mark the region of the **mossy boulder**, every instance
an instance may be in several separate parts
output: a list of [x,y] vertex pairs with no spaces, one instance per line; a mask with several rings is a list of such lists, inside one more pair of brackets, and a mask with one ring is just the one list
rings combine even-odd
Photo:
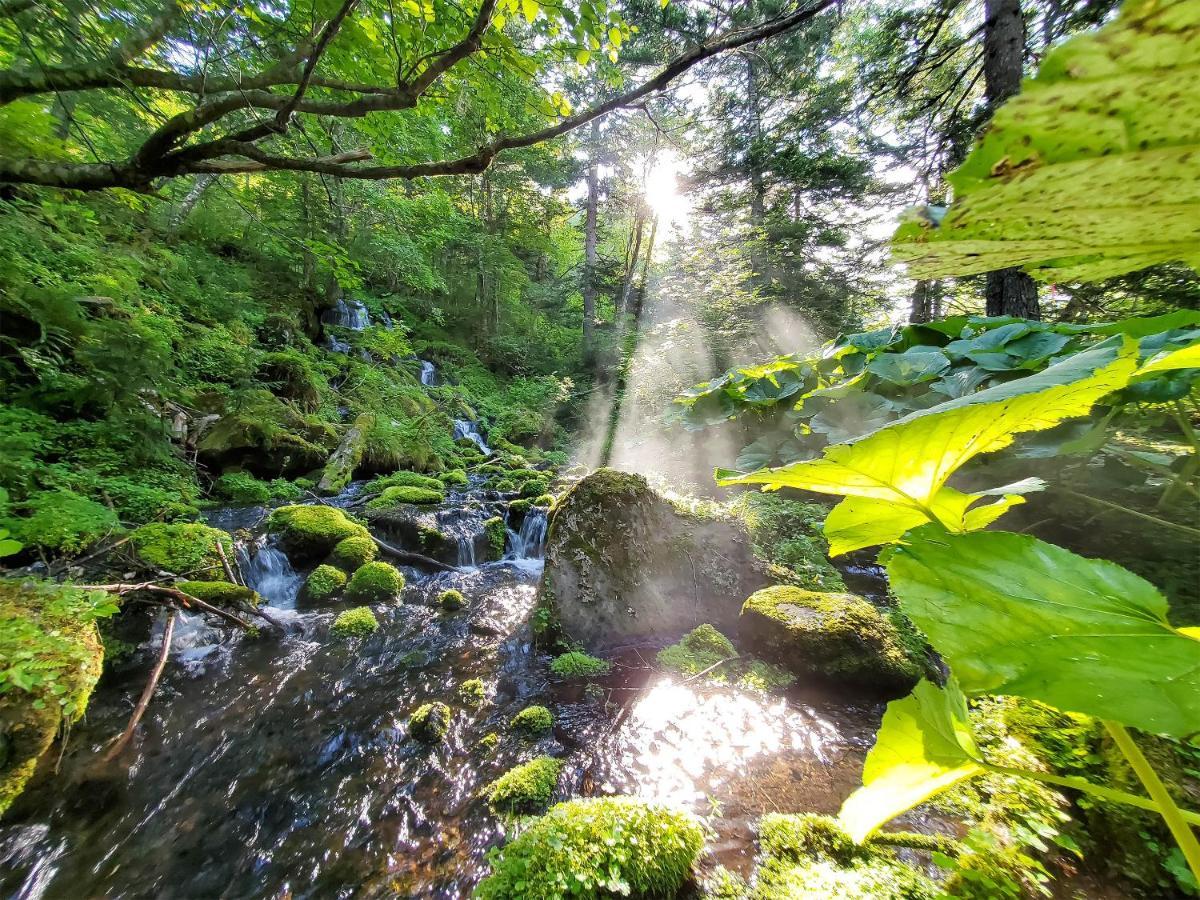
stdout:
[[452,717],[452,711],[445,703],[436,702],[423,705],[417,709],[409,719],[409,732],[412,737],[425,743],[439,743],[444,739],[449,729]]
[[334,565],[348,572],[352,572],[365,564],[374,560],[378,553],[378,547],[370,535],[364,532],[344,538],[335,545],[330,555],[329,562]]
[[788,585],[778,585],[755,592],[744,602],[739,631],[744,644],[767,661],[775,662],[799,676],[822,679],[836,685],[870,690],[884,697],[898,697],[908,693],[923,674],[923,663],[918,659],[895,624],[866,600],[851,594],[815,592]]
[[520,488],[520,497],[530,499],[541,496],[547,493],[549,486],[548,482],[543,479],[533,479],[523,483]]
[[461,702],[470,707],[480,707],[486,702],[486,688],[484,682],[478,678],[466,680],[459,685],[458,696]]
[[375,632],[380,625],[370,607],[361,606],[345,610],[336,617],[331,629],[333,635],[340,638],[365,637]]
[[555,806],[499,851],[494,861],[491,875],[479,884],[475,896],[481,900],[506,900],[533,895],[528,888],[536,885],[540,896],[674,898],[684,885],[703,846],[705,832],[699,821],[689,813],[624,797],[573,800]]
[[533,501],[529,499],[517,499],[510,502],[508,506],[508,511],[511,516],[522,516],[527,513],[533,504]]
[[328,601],[345,588],[348,579],[346,574],[339,568],[326,564],[322,564],[312,571],[306,580],[301,592],[301,600],[318,603]]
[[420,505],[435,505],[444,501],[444,494],[442,490],[415,486],[394,486],[387,488],[377,497],[369,501],[366,508],[370,510],[386,509],[407,504]]
[[218,548],[219,541],[228,560],[233,560],[233,538],[227,533],[200,523],[181,523],[171,524],[155,523],[142,526],[132,533],[130,541],[136,555],[147,566],[158,571],[165,571],[180,575],[195,575],[209,581],[227,581],[225,570]]
[[263,605],[265,601],[257,592],[248,587],[220,581],[185,581],[176,585],[178,589],[189,595],[212,605],[220,607],[236,607],[246,605],[254,607]]
[[482,524],[487,543],[489,560],[498,560],[503,557],[507,539],[507,527],[503,519],[499,517],[491,517]]
[[283,546],[287,553],[302,560],[324,558],[344,539],[353,536],[366,536],[369,540],[369,534],[363,526],[349,519],[341,509],[323,505],[295,505],[280,507],[273,511],[267,523],[270,531],[280,534]]
[[387,563],[376,561],[365,564],[355,571],[346,588],[347,599],[363,602],[376,602],[394,599],[404,589],[405,581],[403,574],[393,566]]
[[445,485],[450,485],[459,487],[463,487],[469,485],[469,479],[464,469],[458,468],[444,472],[440,477],[442,481]]
[[367,486],[368,491],[381,493],[391,487],[417,487],[440,493],[444,491],[445,485],[443,479],[408,471],[399,471],[373,479]]
[[0,816],[10,806],[33,774],[39,757],[49,748],[61,726],[76,721],[83,713],[102,670],[104,651],[95,621],[116,611],[109,595],[41,582],[0,580],[0,661],[5,671],[4,690],[0,695]]
[[741,599],[770,583],[765,565],[754,556],[744,523],[734,515],[702,515],[679,509],[650,489],[642,476],[602,468],[579,481],[558,500],[550,517],[541,597],[552,597],[560,629],[566,636],[592,650],[684,632],[706,622],[731,633],[736,627]]
[[532,705],[522,710],[513,717],[510,722],[510,729],[528,736],[536,736],[550,731],[553,726],[553,715],[546,707],[539,705]]
[[438,605],[444,612],[455,612],[464,608],[467,604],[466,599],[460,591],[453,589],[449,589],[439,593],[437,600]]
[[611,670],[611,662],[580,651],[569,651],[558,656],[550,663],[550,671],[559,678],[572,679],[596,677],[607,675]]
[[657,655],[656,660],[660,666],[687,676],[693,676],[710,669],[722,661],[736,657],[738,653],[731,641],[710,624],[706,623],[699,626],[687,634],[677,643],[664,648]]
[[564,763],[560,760],[549,756],[540,756],[526,763],[514,767],[489,784],[483,791],[492,812],[499,815],[530,814],[544,809],[551,799]]

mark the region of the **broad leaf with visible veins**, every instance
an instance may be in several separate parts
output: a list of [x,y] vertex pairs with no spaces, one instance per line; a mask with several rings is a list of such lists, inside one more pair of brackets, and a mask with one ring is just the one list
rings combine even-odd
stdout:
[[1130,338],[1115,337],[1031,376],[950,401],[929,410],[913,413],[852,443],[829,446],[821,458],[743,475],[718,469],[718,484],[758,483],[773,488],[790,487],[851,497],[832,511],[826,526],[835,553],[897,540],[907,529],[928,521],[938,522],[953,532],[982,527],[1022,500],[1014,494],[1003,497],[989,512],[969,509],[986,494],[964,494],[946,486],[949,476],[975,456],[1007,447],[1018,433],[1049,428],[1068,418],[1085,415],[1097,400],[1127,383],[1136,365],[1137,344]]
[[889,703],[874,745],[865,762],[862,786],[845,801],[839,814],[841,825],[858,843],[884,823],[941,791],[983,772],[984,768],[977,762],[980,757],[970,730],[965,699],[952,678],[944,690],[927,681],[920,682],[910,696]]
[[1200,639],[1169,624],[1167,601],[1152,584],[1112,562],[1085,558],[1030,536],[1000,532],[949,534],[934,525],[911,531],[886,559],[889,582],[903,609],[945,659],[967,694],[1011,694],[1043,702],[1060,709],[1111,719],[1152,732],[1181,737],[1200,731]]

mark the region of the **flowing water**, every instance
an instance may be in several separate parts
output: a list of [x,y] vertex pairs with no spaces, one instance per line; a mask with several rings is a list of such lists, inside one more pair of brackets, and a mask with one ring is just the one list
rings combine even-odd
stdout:
[[437,372],[436,367],[432,362],[421,360],[420,383],[425,386],[436,386],[437,380]]
[[[464,897],[486,872],[486,850],[503,842],[505,829],[479,798],[480,789],[508,768],[542,752],[566,758],[559,797],[623,793],[679,804],[709,818],[714,858],[745,873],[752,857],[752,823],[766,811],[833,810],[858,782],[863,755],[879,722],[880,707],[850,705],[796,689],[786,696],[749,693],[664,675],[651,667],[654,649],[630,648],[618,654],[613,674],[585,693],[583,685],[554,683],[529,628],[546,528],[546,512],[532,508],[510,535],[505,560],[475,566],[478,523],[494,499],[473,484],[436,513],[439,521],[462,523],[461,569],[429,575],[410,568],[402,602],[373,605],[381,629],[359,643],[329,640],[329,626],[343,604],[307,609],[296,600],[302,578],[267,535],[239,547],[239,566],[283,627],[250,639],[196,616],[180,617],[168,669],[134,741],[111,767],[97,765],[105,743],[121,731],[150,668],[160,626],[150,635],[139,664],[106,676],[85,718],[71,733],[56,774],[54,753],[0,826],[0,896],[17,898]],[[406,719],[422,702],[445,700],[457,709],[446,743],[430,748],[406,737]],[[511,716],[534,701],[553,707],[554,733],[533,744],[505,730]],[[476,712],[454,702],[457,686],[467,678],[483,678],[489,702]],[[463,592],[471,606],[451,616],[437,611],[433,598],[450,586]],[[264,511],[251,509],[215,514],[226,527],[254,527]],[[477,746],[489,731],[502,736],[498,750],[487,756]],[[338,502],[353,503],[355,485]]]
[[492,451],[486,444],[485,440],[478,430],[478,423],[472,422],[467,420],[459,419],[454,421],[454,437],[456,440],[466,438],[472,441],[484,455],[491,455]]

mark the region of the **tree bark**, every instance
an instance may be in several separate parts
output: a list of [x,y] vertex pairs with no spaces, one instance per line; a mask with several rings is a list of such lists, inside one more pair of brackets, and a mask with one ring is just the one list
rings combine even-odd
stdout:
[[915,283],[912,299],[909,319],[910,323],[925,323],[931,321],[934,315],[933,305],[934,283],[928,280],[920,280]]
[[596,311],[597,228],[599,193],[599,154],[600,136],[598,120],[593,120],[590,129],[590,156],[587,174],[587,192],[585,222],[585,260],[582,291],[583,297],[583,353],[585,365],[589,365],[594,357],[594,326]]
[[761,114],[756,69],[752,55],[746,55],[747,101],[750,131],[747,159],[751,189],[751,200],[750,209],[752,225],[757,229],[763,227],[765,220],[765,182],[762,164],[760,157],[762,132]]
[[[985,96],[993,116],[1001,103],[1019,92],[1023,69],[1025,38],[1025,27],[1019,0],[985,0],[984,62]],[[1037,287],[1030,276],[1015,266],[987,273],[985,297],[987,315],[1009,315],[1035,319],[1041,318]]]

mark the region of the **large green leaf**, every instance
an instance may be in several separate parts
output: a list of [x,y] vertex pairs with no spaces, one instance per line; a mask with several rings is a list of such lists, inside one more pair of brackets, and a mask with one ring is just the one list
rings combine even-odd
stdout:
[[1148,731],[1181,737],[1200,731],[1200,641],[1170,626],[1167,601],[1151,583],[1111,562],[1087,559],[1026,535],[992,532],[950,535],[933,525],[912,531],[888,554],[887,567],[890,583],[905,613],[926,633],[968,694],[1010,694],[1037,700],[1065,710],[1119,721]]
[[908,386],[932,380],[940,375],[950,367],[950,361],[939,347],[917,345],[899,353],[883,353],[876,356],[867,363],[866,370],[896,385]]
[[1136,374],[1141,375],[1162,371],[1192,368],[1200,368],[1200,342],[1189,346],[1173,351],[1153,359],[1139,369]]
[[[936,521],[952,531],[968,530],[967,511],[984,493],[966,495],[946,487],[946,481],[961,466],[977,455],[1007,447],[1018,433],[1048,428],[1067,418],[1086,414],[1098,399],[1126,384],[1136,364],[1136,342],[1118,336],[1029,377],[1003,384],[907,416],[856,441],[827,447],[822,458],[742,475],[718,469],[716,477],[720,485],[758,483],[773,488],[789,487],[884,502],[907,512],[883,512],[882,505],[872,509],[856,500],[849,508],[838,507],[831,515],[836,547],[841,551],[897,539],[906,529],[925,521]],[[867,533],[863,528],[872,514],[877,516],[876,525]]]
[[973,274],[1019,265],[1041,280],[1099,280],[1168,261],[1183,261],[1200,269],[1200,93],[1200,4],[1194,0],[1127,0],[1118,19],[1095,33],[1079,36],[1049,53],[1036,78],[1025,83],[1020,94],[1000,108],[981,141],[951,178],[956,200],[940,223],[927,213],[910,215],[897,231],[892,245],[895,259],[906,262],[914,279]]
[[920,682],[910,696],[889,703],[874,746],[864,764],[863,783],[843,804],[838,817],[846,831],[859,842],[885,822],[943,790],[984,771],[969,725],[965,699],[952,679],[944,690],[927,681]]

